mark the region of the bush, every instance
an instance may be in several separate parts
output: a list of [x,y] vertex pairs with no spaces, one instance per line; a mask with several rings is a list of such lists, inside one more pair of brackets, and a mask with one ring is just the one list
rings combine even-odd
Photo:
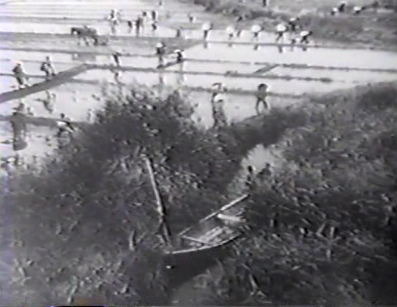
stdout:
[[[127,96],[121,92],[111,93],[105,89],[103,95],[107,106],[97,114],[97,122],[80,132],[69,146],[59,151],[55,157],[49,157],[43,168],[21,173],[7,179],[3,186],[2,216],[7,216],[7,223],[1,222],[2,234],[1,248],[5,255],[10,254],[1,265],[2,275],[10,279],[2,282],[1,304],[35,304],[40,305],[73,303],[76,298],[87,296],[115,304],[152,304],[161,305],[167,303],[172,291],[168,289],[167,279],[161,268],[161,241],[158,236],[158,214],[143,155],[150,157],[161,197],[167,209],[167,220],[174,234],[210,212],[228,199],[226,193],[227,186],[239,170],[241,159],[259,143],[269,144],[278,140],[288,125],[290,113],[273,110],[280,121],[271,121],[272,115],[256,118],[253,124],[235,124],[231,127],[208,130],[200,127],[190,119],[193,110],[177,92],[160,99],[148,91],[137,91],[132,89]],[[257,131],[273,122],[275,131],[269,130],[265,137]]]
[[[224,300],[236,305],[253,304],[260,305],[268,301],[274,304],[319,304],[328,306],[358,304],[390,304],[397,299],[395,293],[396,285],[394,277],[396,273],[395,208],[397,201],[397,172],[396,165],[397,157],[395,132],[397,128],[397,84],[381,84],[376,86],[355,89],[349,92],[323,97],[321,106],[315,98],[306,108],[307,124],[290,132],[278,146],[283,151],[286,162],[270,181],[259,184],[252,197],[249,215],[256,229],[252,236],[235,244],[235,254],[222,263],[226,267],[224,277],[212,293],[232,293],[237,289],[246,291],[239,298],[224,294]],[[234,269],[244,272],[236,277],[241,279],[236,285],[225,285],[223,280],[229,280]],[[207,304],[219,303],[219,297],[210,302]],[[246,282],[249,275],[254,282]]]

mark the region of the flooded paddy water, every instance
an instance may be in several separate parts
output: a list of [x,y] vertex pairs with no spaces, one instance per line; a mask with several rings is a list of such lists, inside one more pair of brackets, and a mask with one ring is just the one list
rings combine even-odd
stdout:
[[[206,49],[202,44],[186,50],[185,57],[194,60],[167,68],[166,72],[123,72],[120,78],[120,82],[138,84],[150,87],[157,86],[160,82],[169,87],[176,87],[180,86],[210,88],[215,82],[224,82],[226,88],[253,91],[259,83],[267,83],[272,93],[298,95],[312,93],[325,93],[338,89],[342,89],[371,82],[395,80],[397,76],[392,73],[318,69],[302,69],[274,66],[266,70],[267,66],[254,63],[257,62],[267,62],[277,64],[303,64],[319,66],[345,67],[372,69],[389,69],[397,66],[397,58],[395,54],[360,50],[343,50],[313,49],[306,51],[298,50],[281,53],[275,48],[263,48],[256,50],[249,46],[210,45]],[[74,80],[91,81],[98,81],[98,85],[69,83],[57,87],[52,90],[57,96],[56,114],[64,113],[77,121],[86,121],[88,109],[98,109],[103,105],[92,96],[100,92],[100,81],[114,82],[113,72],[102,70],[91,70],[76,76]],[[39,64],[47,55],[42,52],[31,52],[6,50],[1,53],[0,65],[3,71],[11,71],[15,61],[23,61],[27,74],[40,75]],[[226,93],[225,112],[230,122],[239,121],[255,115],[255,97]],[[213,123],[209,93],[190,92],[189,97],[196,110],[195,117],[200,119],[201,124],[210,128]],[[122,57],[122,65],[139,68],[156,68],[158,60],[154,57],[146,57],[154,53],[150,48],[127,46],[129,51],[147,56],[138,57]],[[82,63],[70,54],[53,52],[51,56],[56,65],[57,72],[65,70]],[[46,111],[38,99],[43,98],[44,92],[25,97],[24,102],[32,106],[36,115],[42,117],[55,117]],[[2,93],[16,87],[12,77],[2,77],[1,88]],[[99,64],[111,64],[111,56],[95,55],[87,62]],[[9,102],[1,106],[0,115],[9,115],[18,102]],[[292,101],[270,97],[270,103],[275,107],[284,107]],[[262,75],[247,77],[233,77],[224,75],[228,72],[243,74],[252,74],[262,70]],[[198,60],[211,59],[213,63],[194,62]],[[31,78],[31,84],[42,80]],[[251,65],[238,63],[251,60]],[[331,79],[326,82],[320,78]],[[312,79],[306,81],[301,78]],[[231,61],[226,63],[221,61]]]

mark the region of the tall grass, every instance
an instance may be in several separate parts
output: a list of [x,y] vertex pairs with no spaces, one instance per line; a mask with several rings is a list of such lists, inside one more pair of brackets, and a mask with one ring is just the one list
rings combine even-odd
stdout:
[[97,113],[97,121],[79,133],[69,146],[57,152],[56,156],[50,157],[42,168],[17,174],[8,178],[2,186],[1,256],[1,303],[5,305],[17,305],[34,304],[40,305],[72,303],[80,297],[93,297],[102,302],[125,305],[150,304],[162,305],[167,303],[172,292],[167,283],[167,277],[163,274],[160,251],[155,248],[161,241],[158,235],[158,215],[143,156],[149,157],[152,162],[163,203],[167,209],[167,219],[173,235],[227,201],[226,187],[240,168],[240,162],[249,151],[259,143],[269,144],[278,140],[286,128],[290,113],[274,111],[280,119],[273,127],[274,135],[270,132],[265,136],[255,131],[266,126],[271,115],[255,119],[254,124],[236,124],[228,128],[206,130],[195,123],[190,117],[194,110],[178,93],[173,93],[162,99],[148,91],[128,90],[128,94],[104,92],[102,97],[106,102],[106,107]]
[[[256,226],[257,231],[253,236],[237,243],[234,256],[224,261],[225,271],[224,278],[206,298],[205,303],[210,304],[219,303],[219,292],[234,293],[234,289],[238,289],[239,296],[225,296],[224,300],[236,305],[253,304],[260,305],[268,301],[274,304],[325,305],[391,304],[397,299],[395,277],[397,271],[395,229],[396,223],[395,208],[397,201],[397,168],[396,124],[397,114],[397,84],[380,84],[375,86],[360,88],[327,96],[320,99],[313,99],[306,108],[307,124],[290,132],[278,146],[282,149],[286,160],[285,164],[272,180],[259,183],[252,200],[251,220]],[[233,277],[241,280],[236,285],[224,284]],[[255,282],[247,282],[250,276]],[[240,274],[230,273],[239,270]]]

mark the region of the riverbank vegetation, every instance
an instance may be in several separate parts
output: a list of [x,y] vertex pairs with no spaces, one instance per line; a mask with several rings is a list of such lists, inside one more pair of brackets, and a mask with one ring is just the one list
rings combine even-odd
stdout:
[[[389,304],[395,300],[395,213],[397,178],[397,148],[396,144],[397,88],[395,84],[386,83],[308,99],[306,105],[300,109],[279,110],[221,129],[206,130],[191,119],[192,109],[184,96],[174,92],[160,99],[151,93],[133,90],[127,94],[103,93],[108,105],[97,114],[97,121],[79,134],[69,147],[48,160],[44,168],[23,172],[2,180],[1,262],[1,298],[3,304],[63,304],[80,297],[90,297],[96,302],[124,305],[162,305],[171,303],[171,296],[181,304],[205,305],[300,304]],[[216,273],[195,278],[192,286],[175,293],[170,289],[159,258],[158,213],[144,158],[150,158],[173,235],[229,200],[226,188],[240,168],[240,161],[258,144],[276,145],[283,153],[284,161],[271,178],[258,182],[252,196],[249,217],[255,227],[252,234],[234,245],[232,255],[208,272]]]
[[[313,99],[306,106],[307,121],[305,125],[287,134],[277,146],[284,152],[285,163],[270,180],[259,182],[253,196],[251,216],[257,227],[256,234],[237,243],[234,247],[234,255],[221,263],[222,271],[218,266],[196,280],[198,284],[208,284],[205,291],[197,294],[195,305],[229,304],[234,305],[290,304],[307,305],[313,304],[330,305],[359,305],[363,304],[390,305],[397,300],[395,277],[397,273],[396,258],[396,236],[397,170],[397,84],[385,83]],[[180,305],[189,302],[181,300]]]
[[[274,111],[269,115],[221,129],[206,130],[191,119],[193,109],[184,97],[175,92],[161,99],[148,91],[130,89],[127,94],[104,91],[103,96],[107,103],[105,108],[97,114],[96,122],[79,133],[70,145],[47,159],[44,167],[22,171],[3,180],[2,187],[1,254],[2,285],[1,304],[37,304],[43,305],[72,303],[80,297],[91,297],[97,302],[127,305],[161,305],[167,303],[171,292],[167,287],[166,277],[162,275],[161,264],[156,246],[161,245],[158,228],[158,212],[146,165],[147,157],[152,165],[163,203],[167,209],[167,221],[173,234],[188,226],[229,200],[226,190],[228,184],[240,168],[240,162],[252,148],[261,143],[267,145],[277,142],[290,124],[299,125],[304,119],[292,112]],[[263,134],[261,129],[266,129],[269,133]]]

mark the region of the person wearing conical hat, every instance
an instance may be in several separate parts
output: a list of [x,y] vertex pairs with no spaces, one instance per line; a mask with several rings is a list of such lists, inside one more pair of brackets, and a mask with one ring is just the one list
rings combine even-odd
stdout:
[[269,111],[270,110],[270,106],[267,100],[268,92],[268,85],[262,83],[260,84],[259,84],[257,88],[256,99],[256,104],[255,108],[258,114],[260,114],[260,106],[262,106],[265,111]]
[[203,37],[204,40],[207,40],[210,32],[212,29],[212,24],[209,22],[207,22],[202,25]]
[[306,31],[301,31],[300,34],[301,40],[300,38],[300,43],[303,44],[309,44],[309,37],[313,35],[313,32],[312,31],[304,30]]
[[262,27],[260,25],[256,24],[255,24],[251,27],[251,31],[253,35],[253,39],[256,40],[260,39],[259,38],[259,35],[262,30]]
[[28,84],[26,80],[26,75],[25,73],[21,62],[16,62],[16,64],[13,69],[12,71],[16,80],[18,84],[18,88],[20,89],[26,86],[28,86]]
[[45,74],[46,79],[48,80],[50,77],[55,75],[55,70],[50,57],[48,55],[45,59],[45,61],[43,61],[41,65],[40,70],[44,72]]
[[236,32],[235,28],[231,25],[229,25],[226,29],[226,34],[228,35],[228,39],[231,40],[234,38]]
[[353,9],[353,13],[354,15],[358,15],[365,9],[361,6],[354,6]]
[[278,42],[284,38],[284,34],[286,33],[287,29],[286,25],[283,23],[279,23],[276,27],[276,42]]
[[224,104],[226,100],[226,98],[222,90],[222,92],[213,93],[211,101],[213,117],[214,121],[214,127],[221,127],[227,125],[227,120],[226,115],[224,109]]
[[293,33],[294,33],[298,30],[299,26],[298,23],[300,19],[299,17],[293,17],[289,19],[287,25],[288,23],[288,30]]
[[333,7],[330,13],[330,15],[334,16],[338,14],[339,12],[338,8],[337,7]]
[[343,13],[344,12],[347,5],[347,2],[345,1],[341,1],[338,6],[337,8],[339,13]]
[[164,58],[166,51],[166,47],[164,43],[162,42],[160,42],[156,44],[156,54],[158,57],[159,63],[158,67],[163,67],[164,65]]
[[177,50],[174,50],[175,55],[176,53],[176,63],[182,63],[184,60],[184,50],[180,49],[176,49]]
[[57,123],[58,131],[56,136],[59,138],[60,137],[65,133],[72,133],[75,129],[72,124],[72,122],[70,118],[68,117],[63,113],[61,113],[60,116],[60,120],[57,121]]

